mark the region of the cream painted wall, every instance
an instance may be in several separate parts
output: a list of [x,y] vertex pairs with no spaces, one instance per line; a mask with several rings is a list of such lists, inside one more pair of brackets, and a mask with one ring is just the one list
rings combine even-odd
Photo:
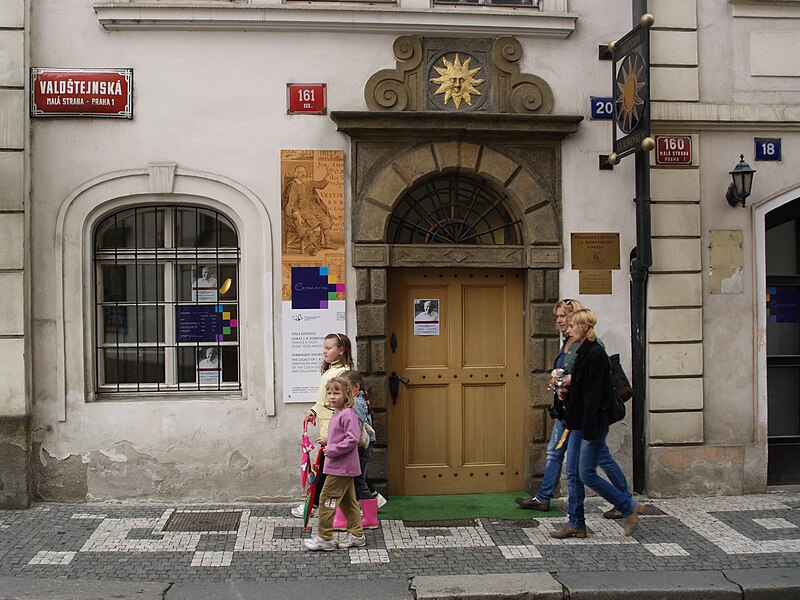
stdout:
[[[249,192],[270,218],[271,262],[264,271],[279,272],[279,151],[283,148],[348,149],[348,140],[326,116],[286,116],[285,87],[286,82],[327,82],[329,110],[366,110],[362,86],[374,71],[395,66],[391,42],[405,31],[369,34],[263,32],[103,31],[90,7],[45,0],[34,5],[32,66],[87,67],[130,67],[134,69],[134,120],[33,120],[31,221],[33,358],[35,418],[34,448],[39,490],[46,498],[89,499],[257,500],[298,498],[299,432],[305,406],[283,405],[281,380],[246,389],[243,399],[161,400],[86,403],[85,348],[66,347],[66,413],[62,415],[65,392],[51,373],[59,369],[60,306],[52,290],[63,269],[54,253],[59,211],[66,199],[85,183],[121,170],[145,170],[150,162],[175,163],[180,168],[219,176]],[[569,233],[573,231],[619,231],[622,269],[613,273],[614,295],[583,298],[601,315],[598,329],[607,345],[630,366],[627,256],[633,244],[633,159],[609,171],[598,171],[598,154],[610,153],[610,123],[585,120],[578,133],[563,143],[563,225],[566,249],[560,287],[564,296],[578,296],[578,272],[570,270]],[[541,76],[554,88],[556,114],[588,114],[590,95],[610,95],[610,63],[597,60],[597,47],[627,32],[630,21],[628,5],[610,9],[592,0],[570,2],[570,10],[579,14],[581,26],[567,39],[525,38],[522,71]],[[251,369],[281,373],[279,281],[274,280],[272,303],[250,308],[263,316],[262,331],[276,333],[268,342],[264,365],[252,364]],[[70,224],[64,233],[76,254],[87,233]],[[249,221],[243,221],[243,235],[250,240],[263,234]],[[349,335],[355,336],[354,298],[348,302]],[[82,317],[72,314],[65,326],[69,332],[81,327]],[[353,288],[355,271],[349,269],[348,284]],[[85,278],[88,257],[81,257]]]

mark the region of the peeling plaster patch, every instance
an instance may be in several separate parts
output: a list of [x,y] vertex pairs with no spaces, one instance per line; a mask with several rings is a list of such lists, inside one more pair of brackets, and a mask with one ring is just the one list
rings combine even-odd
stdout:
[[34,455],[39,459],[33,461],[36,493],[39,499],[56,502],[85,501],[87,497],[87,467],[82,461],[80,456],[68,454],[61,457],[55,455],[48,449],[42,445],[37,448],[34,443]]
[[134,499],[139,498],[153,499],[159,497],[158,489],[164,481],[180,472],[179,466],[174,463],[162,463],[152,456],[138,451],[129,441],[122,441],[105,450],[93,450],[85,455],[87,466],[87,485],[89,498],[103,500],[122,498]]
[[243,456],[237,449],[231,455],[228,464],[229,467],[238,471],[243,471],[248,469],[250,461]]
[[[127,462],[128,458],[125,454],[121,453],[115,448],[108,451],[99,451],[104,455],[109,458],[113,462]],[[88,462],[88,454],[85,461]],[[128,444],[128,442],[124,442],[122,443]]]
[[654,449],[649,458],[649,485],[655,490],[669,490],[671,496],[690,495],[695,496],[734,495],[744,493],[744,448],[740,446],[691,446],[687,447],[665,447]]

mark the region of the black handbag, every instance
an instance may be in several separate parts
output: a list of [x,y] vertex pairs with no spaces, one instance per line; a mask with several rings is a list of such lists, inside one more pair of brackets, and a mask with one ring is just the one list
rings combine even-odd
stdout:
[[628,401],[633,395],[634,391],[621,365],[619,354],[609,355],[611,385],[622,401]]
[[625,418],[626,414],[625,403],[614,388],[612,383],[609,383],[608,389],[604,399],[604,405],[603,409],[606,414],[607,421],[609,426]]

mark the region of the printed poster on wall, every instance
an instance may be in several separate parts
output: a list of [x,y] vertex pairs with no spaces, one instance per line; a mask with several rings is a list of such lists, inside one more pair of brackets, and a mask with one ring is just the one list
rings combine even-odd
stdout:
[[436,336],[440,335],[440,318],[439,313],[440,303],[439,299],[414,299],[413,303],[414,317],[414,336]]
[[282,331],[284,402],[314,402],[319,385],[323,338],[330,332],[345,333],[344,182],[344,153],[340,151],[310,150],[281,150],[281,156],[282,305],[283,309]]

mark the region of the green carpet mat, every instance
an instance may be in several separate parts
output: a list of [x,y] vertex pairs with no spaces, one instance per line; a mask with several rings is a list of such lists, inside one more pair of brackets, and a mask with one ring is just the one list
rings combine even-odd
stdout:
[[520,508],[515,502],[515,497],[530,497],[522,492],[506,492],[502,493],[420,496],[392,496],[386,505],[379,510],[379,518],[386,520],[421,521],[439,521],[482,518],[496,518],[506,520],[518,520],[538,518],[560,517],[565,514],[552,504],[549,512],[543,512]]

